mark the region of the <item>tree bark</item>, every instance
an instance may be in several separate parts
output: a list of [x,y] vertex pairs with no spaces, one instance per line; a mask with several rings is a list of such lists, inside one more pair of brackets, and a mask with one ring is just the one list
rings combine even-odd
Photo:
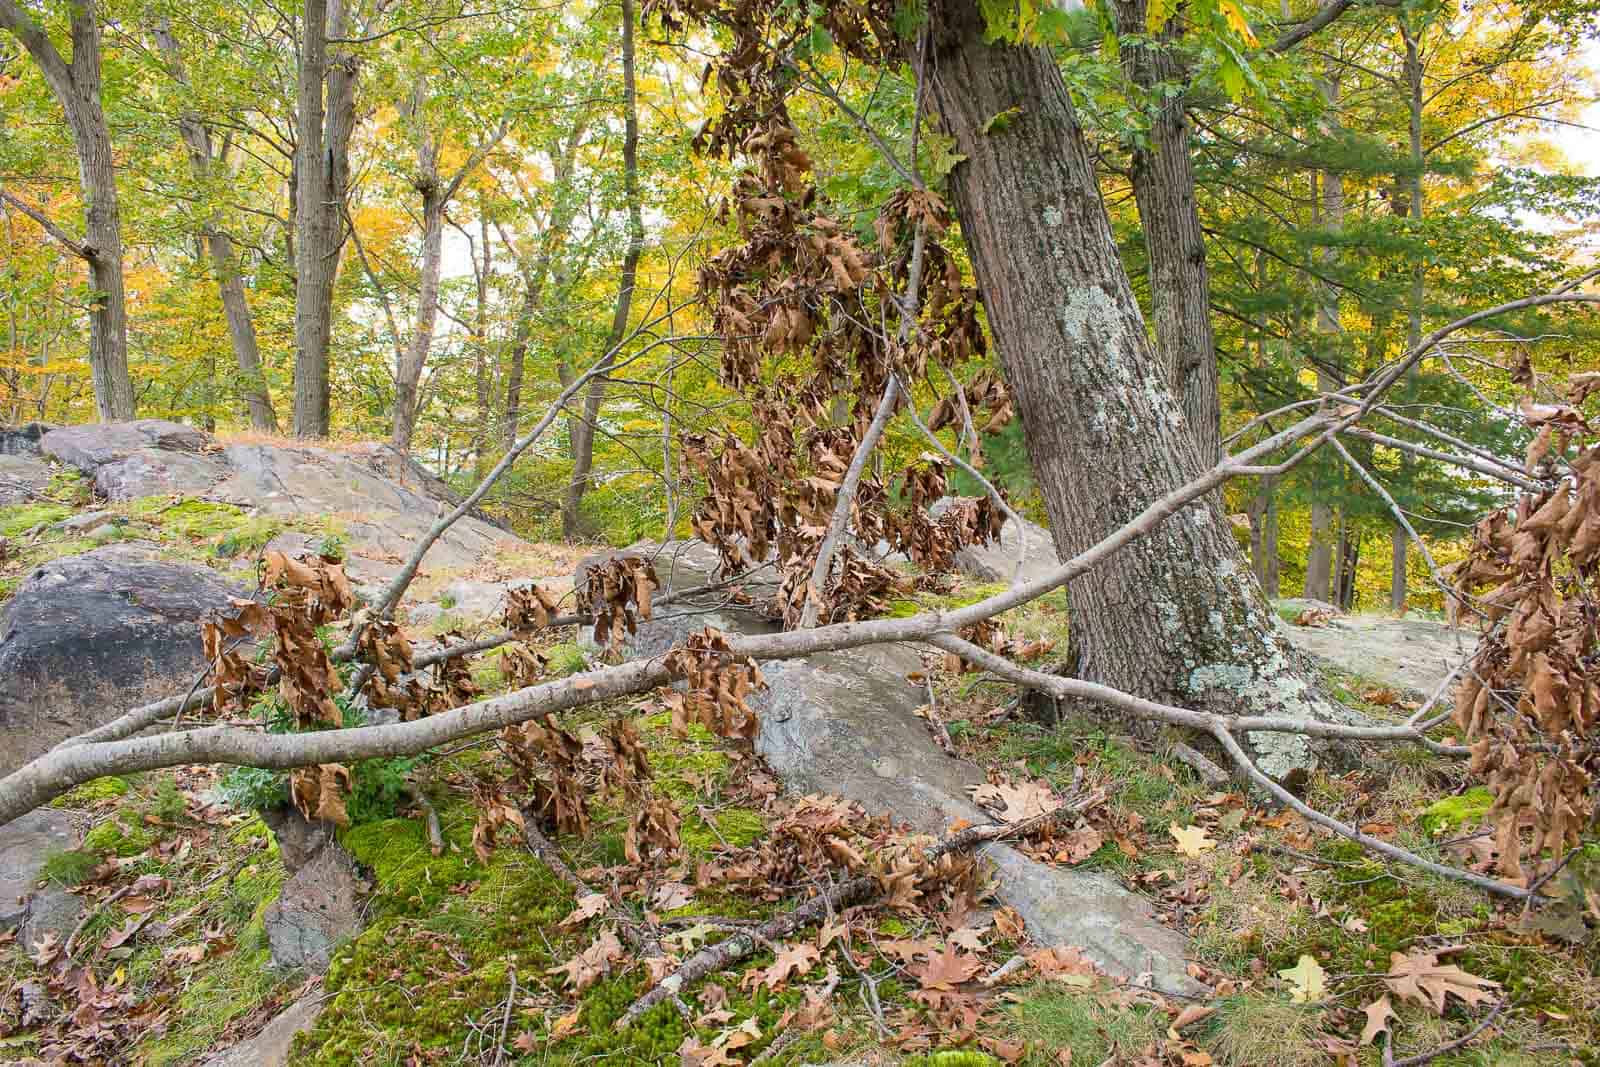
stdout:
[[1280,589],[1280,562],[1278,557],[1279,517],[1274,478],[1263,477],[1258,480],[1258,489],[1250,504],[1252,568],[1265,596],[1270,599],[1278,597]]
[[71,7],[70,37],[72,45],[71,60],[64,60],[41,27],[11,0],[0,0],[0,26],[13,34],[29,52],[65,114],[77,157],[85,216],[84,241],[72,250],[87,262],[91,296],[88,358],[99,419],[107,422],[134,418],[135,406],[127,359],[127,320],[123,274],[123,252],[112,146],[101,98],[101,36],[96,0],[80,0]]
[[[1327,602],[1333,601],[1334,557],[1337,539],[1334,530],[1335,508],[1324,494],[1314,501],[1311,507],[1311,527],[1304,590],[1305,598]],[[1317,313],[1317,329],[1324,339],[1325,349],[1316,369],[1319,387],[1326,392],[1343,386],[1332,353],[1338,351],[1341,326],[1338,288],[1329,284],[1323,287]],[[1335,170],[1321,172],[1320,209],[1320,222],[1329,232],[1342,229],[1345,211],[1345,200],[1342,175]],[[1330,74],[1322,86],[1327,107],[1337,106],[1340,86],[1336,75]],[[1336,261],[1338,254],[1331,247],[1321,256],[1326,264]]]
[[301,437],[325,437],[330,430],[330,348],[333,292],[344,238],[344,205],[349,180],[348,143],[354,127],[354,91],[357,72],[354,56],[329,57],[329,37],[343,37],[346,23],[344,0],[305,0],[297,83],[297,137],[295,167],[296,302],[295,319],[294,432]]
[[[634,0],[622,0],[622,47],[624,118],[624,191],[628,216],[628,238],[610,332],[602,362],[608,369],[626,335],[644,239],[638,172],[638,115],[635,77]],[[605,394],[605,369],[591,380],[583,402],[581,415],[569,421],[574,467],[561,505],[564,537],[574,539],[582,533],[579,508],[590,483],[596,425]]]
[[1133,148],[1131,178],[1149,263],[1156,349],[1169,374],[1202,462],[1210,466],[1221,459],[1220,413],[1215,345],[1210,315],[1210,281],[1203,233],[1196,205],[1196,183],[1191,161],[1185,96],[1160,93],[1160,87],[1180,85],[1187,79],[1173,48],[1177,33],[1172,23],[1152,40],[1147,28],[1147,0],[1119,0],[1111,5],[1118,34],[1125,39],[1121,46],[1122,66],[1130,81],[1146,92],[1157,91],[1146,145]]
[[[231,343],[241,378],[241,392],[246,402],[253,429],[275,433],[278,429],[276,413],[262,371],[258,341],[243,284],[239,276],[237,258],[231,238],[220,226],[213,213],[201,230],[218,285]],[[187,149],[191,170],[197,182],[205,184],[215,161],[210,131],[197,115],[187,111],[177,119],[179,131]],[[174,78],[187,87],[188,83],[177,41],[163,22],[152,29],[152,37],[171,68]]]
[[[524,299],[508,354],[507,378],[501,434],[501,447],[508,452],[517,439],[526,359],[539,309],[554,258],[564,243],[576,217],[578,204],[568,187],[575,167],[576,153],[587,123],[580,119],[574,125],[563,148],[555,156],[554,200],[551,206],[546,227],[540,241],[541,251],[536,261],[523,260],[519,265],[524,280]],[[511,241],[502,233],[502,239],[511,248]],[[563,284],[558,274],[558,289]]]
[[[1193,478],[1201,467],[1164,368],[1152,347],[1116,248],[1082,132],[1058,67],[1047,49],[985,42],[982,16],[973,0],[942,0],[933,6],[929,81],[934,110],[966,159],[951,172],[952,196],[1012,392],[1023,420],[1030,459],[1048,510],[1057,551],[1070,557],[1121,524],[1156,497]],[[1141,542],[1129,546],[1069,585],[1078,675],[1132,693],[1237,711],[1265,707],[1322,708],[1321,700],[1298,673],[1293,655],[1279,637],[1214,497],[1194,503]],[[1309,749],[1274,744],[1273,774],[1310,760]]]

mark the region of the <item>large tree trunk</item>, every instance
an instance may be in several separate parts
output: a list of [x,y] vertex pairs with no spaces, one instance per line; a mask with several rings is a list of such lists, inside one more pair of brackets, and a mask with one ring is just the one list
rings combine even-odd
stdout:
[[331,339],[332,298],[344,236],[344,204],[348,183],[348,141],[354,126],[355,59],[347,55],[330,62],[328,39],[343,37],[346,23],[344,0],[305,0],[297,90],[297,138],[295,168],[296,296],[295,331],[294,432],[301,437],[324,437],[330,430],[330,383],[329,350]]
[[[1024,423],[1030,459],[1051,519],[1055,544],[1063,558],[1082,551],[1136,515],[1150,500],[1196,477],[1202,469],[1164,369],[1152,348],[1111,232],[1081,129],[1055,61],[1047,49],[986,43],[981,15],[972,0],[944,0],[934,6],[929,70],[934,109],[966,160],[950,173],[953,199],[1013,395]],[[1208,499],[1185,510],[1069,586],[1078,674],[1146,697],[1241,712],[1272,709],[1315,715],[1322,701],[1297,672],[1293,655],[1281,640],[1216,502]],[[1303,738],[1265,740],[1273,774],[1311,759]],[[1013,116],[1003,129],[990,121],[998,113]]]
[[112,146],[101,98],[101,37],[96,0],[81,0],[71,7],[70,37],[73,51],[69,60],[64,60],[41,27],[11,0],[0,0],[0,26],[16,36],[33,58],[62,109],[73,136],[85,213],[85,229],[83,243],[68,246],[87,263],[91,290],[89,360],[98,415],[102,422],[134,418],[135,404],[127,360],[127,326],[120,219]]
[[574,467],[562,503],[563,535],[572,540],[582,533],[579,509],[591,479],[595,431],[605,394],[605,371],[614,360],[626,335],[644,239],[637,161],[638,137],[638,116],[635,77],[634,0],[622,0],[622,49],[625,134],[623,147],[624,169],[624,192],[628,215],[628,239],[610,333],[602,361],[605,368],[590,381],[580,415],[569,420]]
[[[253,429],[277,432],[277,418],[261,367],[258,341],[231,239],[212,216],[201,231],[218,285],[230,338],[241,380],[241,392],[246,402]],[[186,113],[178,118],[178,129],[187,149],[191,170],[198,183],[206,181],[216,160],[209,129],[196,114]],[[152,35],[159,50],[166,59],[175,79],[187,87],[188,81],[177,41],[164,20],[153,28]],[[225,160],[227,151],[225,142],[221,155]]]
[[[1209,466],[1221,459],[1218,372],[1210,313],[1210,284],[1204,239],[1196,203],[1196,186],[1189,149],[1186,101],[1183,95],[1161,95],[1150,118],[1147,143],[1132,150],[1131,178],[1149,263],[1156,348],[1168,371],[1202,461]],[[1170,27],[1153,39],[1147,29],[1147,0],[1119,0],[1111,5],[1121,43],[1122,66],[1133,83],[1146,91],[1182,83],[1186,77],[1174,52],[1176,34]]]

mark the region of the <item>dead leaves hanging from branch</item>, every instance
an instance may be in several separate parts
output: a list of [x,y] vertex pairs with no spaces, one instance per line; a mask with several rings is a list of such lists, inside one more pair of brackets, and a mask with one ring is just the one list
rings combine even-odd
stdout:
[[[587,569],[575,590],[578,611],[593,623],[593,641],[609,654],[617,652],[626,636],[637,632],[637,621],[650,619],[652,595],[661,585],[650,560],[632,556],[614,556]],[[535,591],[533,595],[539,610],[543,610],[544,598]]]
[[[1573,406],[1535,404],[1525,397],[1521,411],[1537,433],[1526,458],[1529,473],[1542,472],[1548,488],[1522,495],[1514,507],[1497,510],[1477,523],[1469,554],[1451,573],[1462,603],[1474,606],[1488,630],[1455,693],[1454,722],[1472,749],[1471,771],[1485,779],[1495,800],[1491,809],[1497,869],[1509,880],[1526,885],[1530,876],[1522,860],[1548,855],[1553,862],[1580,843],[1581,831],[1593,819],[1600,690],[1593,667],[1600,652],[1600,609],[1594,583],[1600,572],[1600,446],[1581,447],[1559,476],[1555,469],[1567,449],[1590,433],[1587,423]],[[1594,388],[1586,378],[1573,384],[1572,397],[1579,402]],[[1518,377],[1531,389],[1534,378],[1527,370]]]

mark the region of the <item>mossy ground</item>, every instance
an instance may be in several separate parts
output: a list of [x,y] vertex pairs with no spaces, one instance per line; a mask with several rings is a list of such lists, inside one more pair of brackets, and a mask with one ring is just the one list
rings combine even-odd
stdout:
[[[1039,724],[1017,715],[996,724],[977,712],[994,697],[969,677],[948,680],[937,697],[942,707],[974,710],[956,739],[969,753],[1005,770],[1067,786],[1077,775],[1108,788],[1105,843],[1082,863],[1145,891],[1193,936],[1198,964],[1226,990],[1212,1015],[1183,1035],[1222,1067],[1297,1067],[1328,1062],[1322,1039],[1359,1032],[1359,1010],[1380,995],[1390,953],[1460,946],[1448,957],[1467,971],[1500,983],[1513,1002],[1498,1032],[1434,1061],[1446,1067],[1551,1062],[1528,1046],[1559,1044],[1590,1064],[1600,1035],[1600,955],[1594,945],[1565,945],[1519,929],[1509,914],[1469,887],[1373,860],[1353,845],[1238,795],[1228,799],[1167,755],[1164,741],[1138,742],[1092,722]],[[475,815],[465,780],[483,750],[468,750],[425,768],[448,846],[435,857],[419,817],[378,813],[341,835],[374,883],[367,929],[340,949],[322,987],[326,1005],[315,1027],[296,1041],[295,1064],[454,1062],[491,1049],[505,1026],[508,1062],[524,1064],[676,1064],[685,1037],[712,1042],[721,1026],[686,1021],[665,1005],[622,1032],[612,1025],[643,987],[640,971],[623,969],[577,994],[554,969],[593,942],[599,926],[563,927],[575,893],[517,843],[507,840],[480,864],[470,842]],[[283,877],[270,836],[257,818],[238,815],[220,826],[195,817],[194,783],[166,774],[92,783],[60,801],[95,822],[80,853],[94,862],[118,858],[120,883],[154,872],[172,883],[152,921],[186,916],[169,940],[133,940],[127,957],[102,963],[131,990],[171,997],[176,1023],[134,1049],[134,1062],[177,1064],[260,1023],[301,981],[269,971],[261,916]],[[1308,801],[1436,858],[1446,840],[1474,832],[1482,807],[1459,766],[1408,749],[1347,775],[1315,774],[1306,786]],[[1068,1048],[1075,1063],[1113,1062],[1165,1037],[1171,1016],[1149,1005],[1055,984],[1014,987],[981,1032],[1025,1043],[1025,1067],[1049,1067]],[[740,786],[744,757],[698,728],[677,739],[664,712],[638,719],[660,792],[677,802],[687,871],[722,846],[758,843],[767,823]],[[780,1065],[824,1061],[875,1042],[859,979],[846,972],[835,991],[831,1046],[813,1033],[771,1061]],[[660,920],[672,934],[712,940],[725,935],[703,918],[760,919],[791,903],[708,889]],[[565,858],[599,889],[622,858],[623,815],[597,803],[589,840],[560,839]],[[1469,1029],[1472,1017],[1453,1002],[1445,1016],[1396,1000],[1398,1056],[1440,1046]],[[754,1016],[764,1036],[743,1057],[763,1049],[800,992],[775,993],[718,975],[734,1024]],[[1306,954],[1328,974],[1329,996],[1315,1005],[1295,1005],[1278,973]],[[173,986],[165,950],[201,940],[206,929],[230,947],[184,968]],[[867,964],[887,1012],[912,1005],[902,975],[882,959]],[[878,914],[871,919],[879,939],[939,936],[925,921]],[[941,1067],[998,1062],[966,1046],[921,1054],[902,1062]],[[1175,851],[1168,826],[1204,825],[1216,846],[1192,858]],[[84,930],[91,943],[119,928],[131,916],[110,904]],[[590,708],[566,720],[580,734],[632,704]],[[20,978],[28,965],[8,951],[0,978]],[[57,860],[62,881],[83,873],[83,859]],[[701,989],[685,991],[695,1018],[707,1008]],[[0,1055],[27,1055],[26,1037],[0,1046]],[[1348,695],[1363,692],[1360,678],[1332,679]],[[1375,1067],[1379,1051],[1357,1048],[1355,1063]],[[206,833],[205,849],[180,847],[198,832]],[[771,961],[766,951],[744,965],[744,974]],[[480,678],[489,687],[503,684],[492,666]]]

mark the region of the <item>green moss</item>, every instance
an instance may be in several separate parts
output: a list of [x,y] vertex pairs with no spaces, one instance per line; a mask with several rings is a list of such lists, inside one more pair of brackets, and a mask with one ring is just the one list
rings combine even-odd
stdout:
[[445,812],[440,814],[443,831],[456,848],[433,857],[425,828],[420,821],[390,818],[354,826],[341,833],[341,841],[358,861],[372,870],[376,887],[372,905],[374,914],[430,914],[441,906],[456,885],[469,881],[477,868],[472,856],[470,837],[471,826],[470,815],[464,825],[458,818],[446,822]]
[[550,675],[562,677],[583,671],[587,668],[587,657],[581,648],[573,643],[562,643],[543,650],[548,659]]
[[914,1056],[904,1061],[901,1067],[999,1067],[1000,1061],[988,1054],[971,1050],[942,1050]]
[[61,504],[31,502],[0,508],[0,536],[19,537],[42,524],[46,525],[61,521],[73,513],[71,508]]
[[82,883],[101,861],[99,855],[91,851],[74,849],[75,850],[53,850],[46,855],[42,865],[42,874],[44,878],[60,886],[69,887]]
[[59,808],[77,808],[88,807],[100,802],[117,798],[126,795],[132,787],[127,780],[116,776],[107,776],[80,785],[52,802],[51,806]]
[[117,815],[98,824],[85,835],[83,842],[83,850],[127,858],[148,850],[161,836],[156,829],[141,825],[129,826],[124,823],[125,815]]
[[1437,835],[1450,831],[1477,825],[1486,817],[1494,799],[1486,787],[1474,787],[1457,796],[1444,797],[1431,804],[1421,813],[1420,820],[1424,828],[1430,833]]

